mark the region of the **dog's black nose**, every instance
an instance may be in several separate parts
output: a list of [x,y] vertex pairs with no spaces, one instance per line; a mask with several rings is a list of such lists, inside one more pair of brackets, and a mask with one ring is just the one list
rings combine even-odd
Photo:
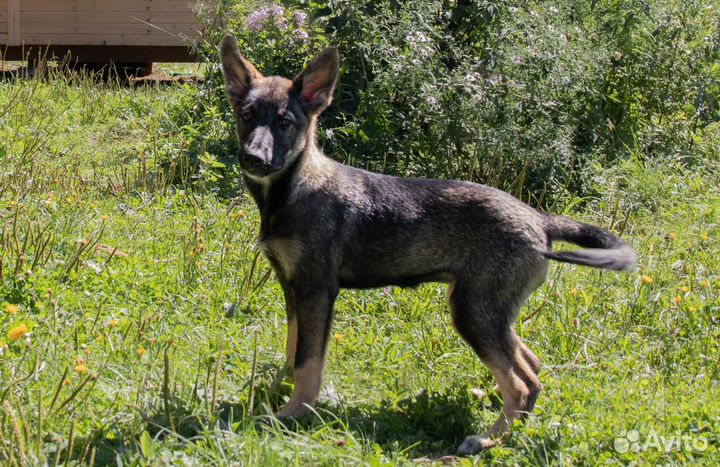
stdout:
[[267,162],[265,158],[259,155],[254,154],[246,150],[241,156],[241,161],[243,166],[252,170],[256,171],[269,172],[271,169],[271,164]]

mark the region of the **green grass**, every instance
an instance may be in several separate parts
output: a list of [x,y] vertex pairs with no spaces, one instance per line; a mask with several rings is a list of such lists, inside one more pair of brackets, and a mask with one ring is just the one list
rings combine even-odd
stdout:
[[181,75],[200,76],[204,76],[206,67],[204,64],[194,63],[157,63],[154,67],[154,72],[159,73],[166,73],[170,75]]
[[[269,416],[291,389],[288,384],[273,385],[284,359],[284,307],[281,290],[255,245],[259,217],[246,194],[233,199],[215,196],[205,183],[172,186],[167,154],[185,147],[173,120],[177,107],[197,92],[188,86],[133,89],[56,76],[49,81],[0,81],[0,425],[0,465],[168,465],[425,465],[452,453],[466,435],[480,431],[495,419],[501,406],[489,374],[452,330],[441,285],[430,284],[417,288],[341,292],[325,376],[337,393],[340,402],[319,404],[318,415],[286,426]],[[677,464],[714,465],[718,459],[720,423],[720,339],[719,176],[720,130],[717,126],[698,136],[696,150],[687,160],[654,162],[637,157],[612,169],[598,169],[596,180],[604,198],[569,202],[566,213],[623,233],[640,253],[639,271],[624,275],[554,264],[547,282],[534,294],[517,323],[518,332],[543,360],[543,390],[533,415],[499,446],[472,458],[456,460],[458,465],[635,465]],[[705,450],[655,448],[618,453],[614,441],[631,429],[640,432],[640,446],[659,437],[683,436]],[[30,333],[13,340],[11,331],[24,325]],[[473,394],[479,387],[488,395],[480,399]]]

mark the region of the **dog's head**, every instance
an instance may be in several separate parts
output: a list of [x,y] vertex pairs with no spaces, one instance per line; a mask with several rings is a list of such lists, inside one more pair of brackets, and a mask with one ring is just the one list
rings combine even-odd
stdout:
[[224,75],[226,94],[235,115],[240,146],[240,163],[247,176],[258,181],[281,172],[301,156],[307,144],[313,137],[315,119],[330,102],[339,71],[339,54],[335,47],[324,48],[304,70],[291,80],[277,76],[263,77],[257,69],[240,54],[235,39],[227,34],[222,43],[220,56]]

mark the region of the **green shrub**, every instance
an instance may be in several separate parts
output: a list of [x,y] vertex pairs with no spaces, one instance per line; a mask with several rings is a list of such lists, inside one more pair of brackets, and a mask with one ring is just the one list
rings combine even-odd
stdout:
[[[364,0],[321,3],[300,0],[248,5],[228,0],[221,2],[205,55],[210,63],[217,64],[215,45],[226,31],[237,36],[244,54],[266,74],[294,75],[314,52],[329,43],[339,46],[342,56],[342,75],[333,106],[324,114],[319,138],[327,153],[342,161],[372,170],[399,175],[466,179],[500,186],[535,204],[546,205],[566,193],[592,194],[594,172],[634,153],[648,158],[677,157],[690,160],[688,153],[709,124],[718,121],[720,14],[709,2],[599,0],[574,2],[491,2],[435,0],[397,1]],[[222,94],[222,77],[214,64],[203,106],[218,107],[222,118],[231,119]],[[301,11],[309,15],[301,27],[295,19]],[[231,131],[222,134],[231,141],[223,147],[233,148]]]

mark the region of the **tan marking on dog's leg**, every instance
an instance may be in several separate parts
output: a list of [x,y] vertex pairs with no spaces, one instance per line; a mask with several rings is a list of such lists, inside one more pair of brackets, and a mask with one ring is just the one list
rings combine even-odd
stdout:
[[[538,375],[541,368],[542,364],[541,360],[536,356],[532,350],[528,348],[514,330],[510,333],[512,333],[512,337],[515,341],[517,346],[520,353],[520,356],[524,361],[532,372],[536,375]],[[496,384],[494,388],[494,392],[500,393],[500,386]]]
[[295,318],[288,318],[288,331],[286,343],[286,366],[291,376],[293,375],[296,347],[297,349],[297,322]]
[[518,346],[520,350],[522,357],[528,365],[533,372],[538,375],[542,365],[540,358],[529,348],[525,344],[517,334],[513,330],[512,333],[514,339],[515,339]]
[[476,453],[481,450],[490,448],[496,445],[497,439],[506,433],[514,420],[520,417],[519,411],[521,410],[522,402],[528,392],[527,387],[520,377],[514,372],[511,365],[501,367],[493,365],[487,365],[497,380],[504,402],[503,411],[491,427],[482,434],[478,435],[468,436],[459,447],[458,450],[461,455],[471,455]]
[[295,381],[295,386],[291,398],[283,408],[277,414],[278,417],[299,417],[305,415],[310,412],[316,401],[322,386],[322,377],[324,365],[324,358],[319,357],[308,360],[300,367],[294,369]]
[[532,408],[539,393],[541,385],[533,369],[525,359],[522,350],[524,345],[516,335],[509,338],[508,347],[499,352],[485,362],[495,377],[503,399],[503,412],[489,429],[481,435],[467,437],[459,448],[459,452],[464,455],[473,454],[480,450],[489,448],[495,445],[497,439],[506,433],[515,420],[524,418]]

